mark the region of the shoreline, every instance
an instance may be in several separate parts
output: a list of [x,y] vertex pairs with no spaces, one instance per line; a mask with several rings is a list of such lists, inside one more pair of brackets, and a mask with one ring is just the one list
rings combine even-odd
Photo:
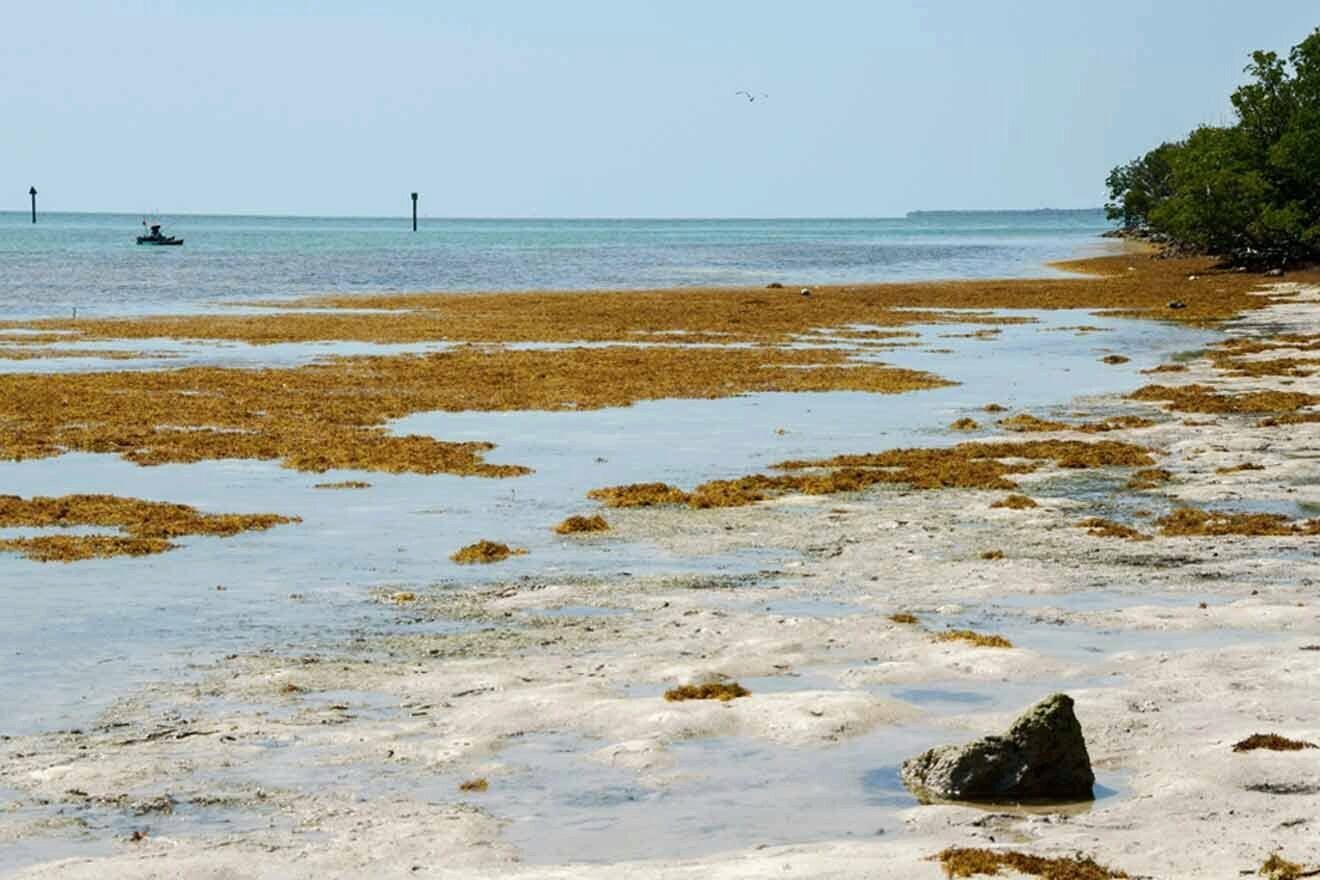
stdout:
[[[1056,856],[1084,849],[1115,868],[1167,877],[1204,876],[1224,866],[1254,870],[1274,848],[1295,861],[1320,862],[1304,817],[1320,807],[1320,783],[1305,753],[1233,755],[1231,742],[1265,729],[1317,741],[1312,693],[1320,672],[1303,648],[1320,641],[1311,585],[1320,567],[1304,537],[1154,535],[1148,542],[1096,537],[1077,525],[1097,495],[1133,496],[1112,513],[1140,526],[1142,507],[1289,503],[1293,520],[1320,502],[1305,478],[1312,446],[1305,433],[1251,415],[1172,412],[1170,404],[1110,396],[1060,406],[1095,419],[1142,412],[1156,424],[1105,431],[1104,437],[1155,449],[1170,478],[1154,489],[1120,489],[1128,470],[1044,468],[1015,478],[1037,508],[992,509],[1004,491],[873,489],[863,494],[790,495],[739,508],[608,510],[613,539],[643,541],[693,561],[772,547],[786,561],[773,572],[742,579],[700,573],[678,578],[598,577],[580,581],[563,572],[460,588],[412,584],[409,599],[383,585],[376,597],[386,616],[477,625],[467,632],[380,635],[295,656],[250,652],[208,666],[199,682],[156,683],[122,701],[88,730],[15,737],[0,743],[0,784],[23,792],[0,813],[0,841],[38,835],[116,843],[92,859],[32,867],[24,877],[137,876],[144,871],[283,876],[398,870],[424,876],[613,877],[622,861],[640,878],[733,877],[783,870],[824,878],[874,871],[935,878],[941,870],[927,858],[947,845],[1004,845]],[[883,786],[870,794],[897,799],[870,806],[886,835],[862,842],[822,835],[759,848],[754,796],[739,795],[765,771],[758,754],[846,765],[849,745],[912,736],[911,751],[1001,729],[1043,686],[1073,693],[1095,763],[1117,791],[1078,815],[913,805]],[[701,806],[699,777],[721,779],[694,749],[707,741],[740,743],[749,776],[732,776],[731,846],[697,851],[666,823],[652,830],[676,855],[637,862],[621,850],[603,864],[522,864],[539,834],[575,839],[555,818],[575,802],[583,820],[604,822],[626,802],[580,800],[621,785],[645,803]],[[1231,358],[1193,357],[1151,383],[1213,386],[1223,395],[1320,392],[1317,380],[1297,364],[1320,333],[1320,288],[1288,282],[1272,297],[1210,291],[1191,321],[1241,301],[1254,304],[1222,327],[1233,338],[1272,345],[1216,349]],[[656,687],[722,678],[751,682],[752,696],[725,704],[665,704]],[[997,649],[937,641],[931,634],[961,626],[1006,632],[1017,647]],[[561,800],[534,808],[537,824],[517,823],[519,790],[568,784]],[[186,826],[213,810],[241,829],[209,836]],[[789,814],[804,796],[791,774],[769,780]],[[537,734],[585,737],[566,752],[538,752]],[[1106,291],[1102,278],[1091,295],[1133,309],[1133,293]],[[859,795],[845,774],[833,799],[841,810]],[[491,794],[462,794],[459,782],[488,778]],[[1096,436],[1055,429],[1043,437],[1092,443]],[[1196,291],[1196,282],[1165,273],[1163,284]],[[92,829],[49,816],[43,800]],[[917,616],[916,627],[887,620],[898,611]],[[996,284],[979,301],[1011,295]],[[505,756],[525,741],[528,757]]]
[[[987,337],[1021,318],[988,310],[1086,309],[1123,317],[1156,317],[1194,326],[1216,324],[1262,305],[1258,278],[1210,270],[1206,261],[1156,261],[1121,255],[1059,264],[1098,274],[1077,279],[943,282],[812,289],[805,295],[785,289],[697,290],[599,293],[412,295],[304,300],[273,314],[0,322],[13,358],[40,354],[46,348],[66,356],[109,341],[119,350],[114,372],[93,372],[94,361],[44,376],[40,357],[27,357],[33,368],[0,376],[0,420],[23,429],[0,443],[0,459],[47,457],[65,451],[114,452],[142,464],[182,463],[230,458],[274,459],[295,470],[355,469],[378,472],[450,473],[508,477],[525,471],[488,464],[489,440],[462,443],[388,434],[387,425],[419,411],[503,411],[596,409],[667,398],[709,399],[761,391],[861,391],[896,393],[946,384],[937,372],[895,368],[876,357],[910,345],[911,326],[926,324],[979,324]],[[122,349],[133,342],[243,343],[254,347],[325,342],[449,346],[439,350],[366,356],[351,349],[326,351],[304,366],[245,358],[233,366],[158,363],[179,350],[142,351],[140,367]],[[42,402],[57,397],[64,402],[60,413],[46,412]]]
[[[760,341],[843,321],[879,318],[882,327],[917,322],[903,310],[1055,309],[1070,308],[1191,323],[1225,321],[1262,304],[1251,292],[1273,280],[1257,274],[1217,267],[1214,257],[1151,258],[1150,252],[1136,250],[1103,256],[1053,261],[1047,265],[1073,274],[1057,278],[982,278],[815,285],[799,300],[797,285],[537,290],[312,295],[224,304],[219,312],[114,317],[6,319],[0,325],[6,343],[22,343],[21,334],[76,334],[79,339],[164,339],[238,341],[261,345],[277,342],[354,341],[392,343],[450,341],[474,343],[635,341],[659,333]],[[1285,280],[1320,283],[1320,268],[1291,272]],[[234,314],[234,307],[263,310],[254,314]],[[755,306],[754,321],[745,321],[748,306]]]

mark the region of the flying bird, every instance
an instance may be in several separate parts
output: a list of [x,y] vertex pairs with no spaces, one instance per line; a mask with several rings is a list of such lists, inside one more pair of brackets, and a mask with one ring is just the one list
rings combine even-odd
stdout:
[[737,90],[734,95],[746,97],[749,102],[754,102],[758,97],[763,98],[769,98],[768,94],[762,93],[758,95],[745,90]]

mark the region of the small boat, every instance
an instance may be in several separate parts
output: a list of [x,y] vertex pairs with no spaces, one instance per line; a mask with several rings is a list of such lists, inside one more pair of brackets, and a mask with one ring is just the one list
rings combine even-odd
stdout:
[[[149,226],[149,234],[137,236],[136,240],[138,245],[145,245],[178,246],[184,243],[183,239],[161,234],[161,226],[157,224]],[[143,225],[148,226],[144,219]]]

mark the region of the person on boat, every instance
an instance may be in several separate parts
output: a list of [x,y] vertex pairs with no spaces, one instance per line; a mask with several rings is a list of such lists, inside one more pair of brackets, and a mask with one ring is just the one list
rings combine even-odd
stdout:
[[161,224],[149,224],[146,218],[143,219],[143,226],[149,228],[149,234],[138,236],[137,240],[139,244],[181,245],[184,240],[161,233]]

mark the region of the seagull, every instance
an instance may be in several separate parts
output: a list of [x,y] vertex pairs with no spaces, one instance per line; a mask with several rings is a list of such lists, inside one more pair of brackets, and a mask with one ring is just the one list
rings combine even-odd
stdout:
[[762,93],[757,95],[745,90],[740,90],[735,92],[735,95],[745,96],[749,102],[754,102],[758,97],[763,98],[769,98],[768,94]]

